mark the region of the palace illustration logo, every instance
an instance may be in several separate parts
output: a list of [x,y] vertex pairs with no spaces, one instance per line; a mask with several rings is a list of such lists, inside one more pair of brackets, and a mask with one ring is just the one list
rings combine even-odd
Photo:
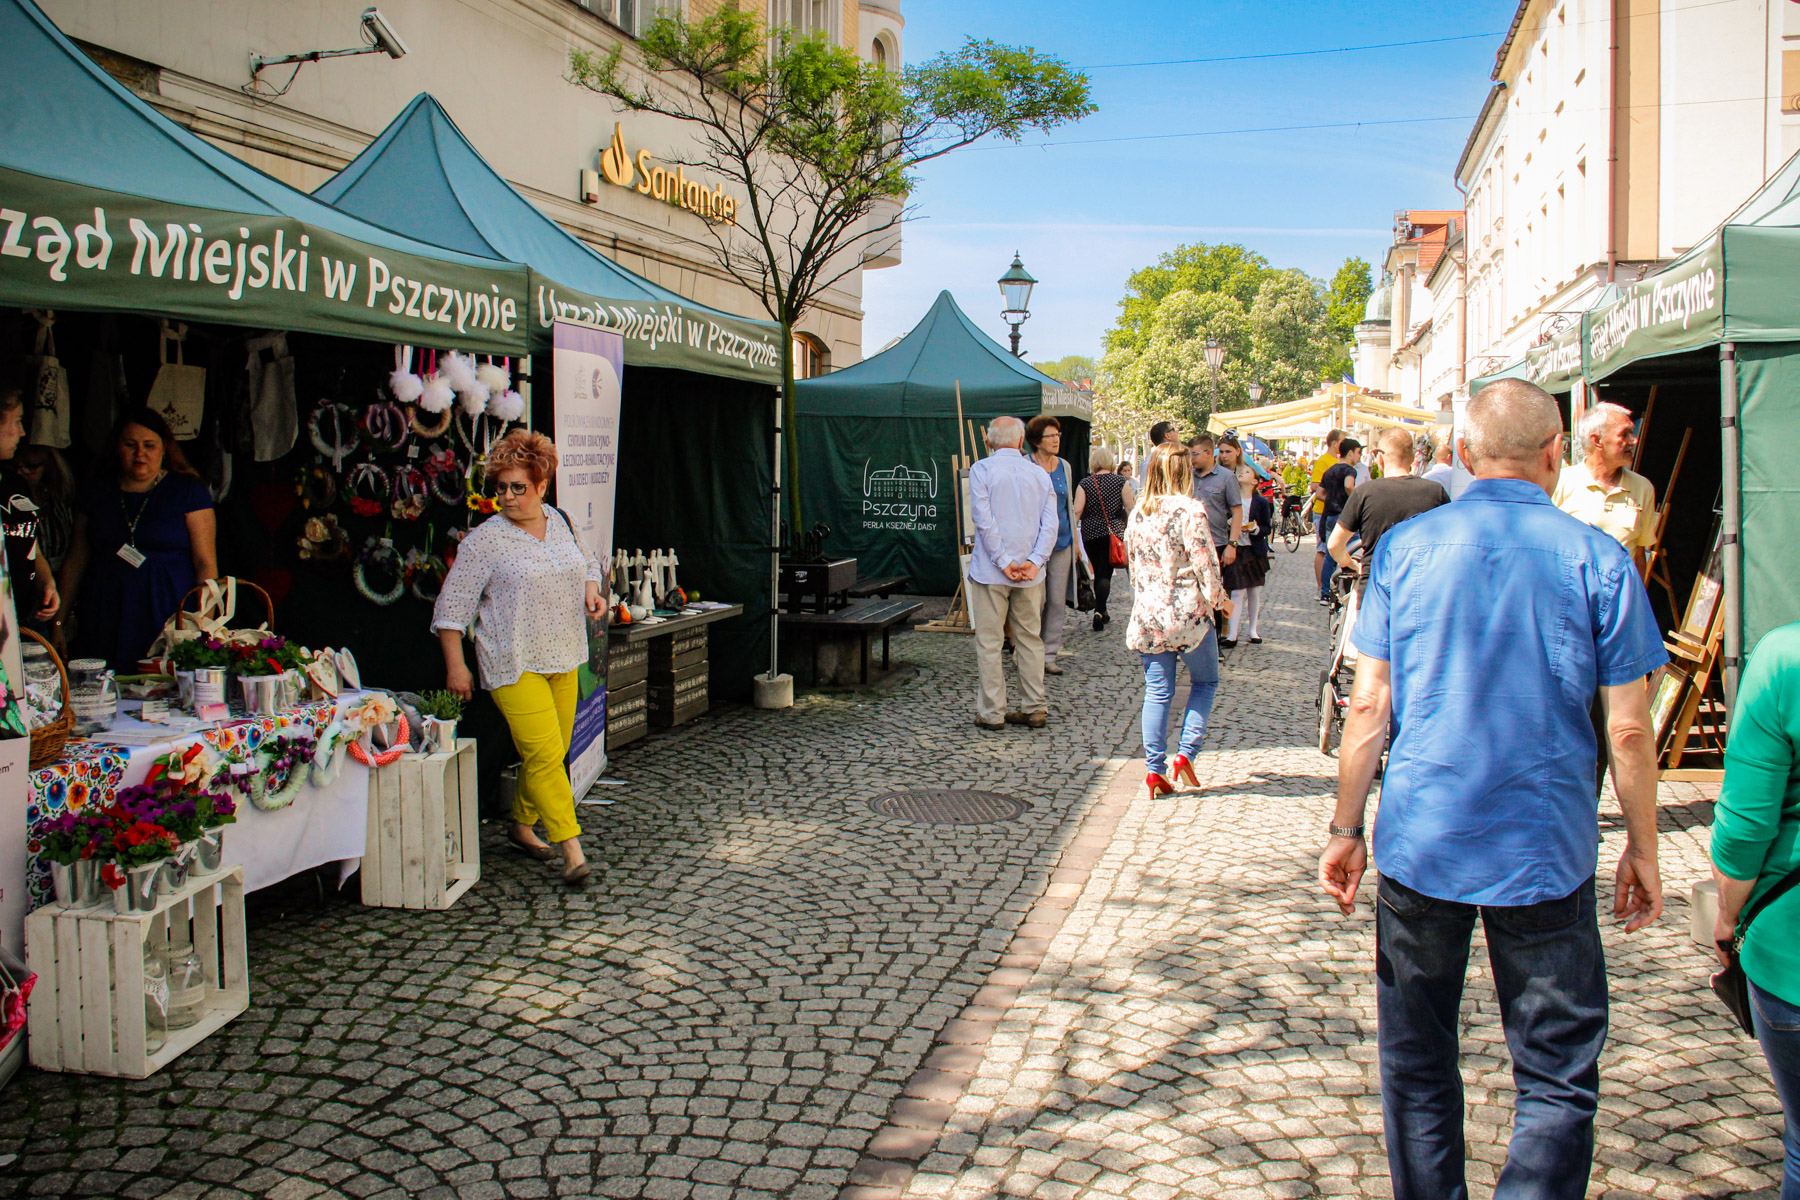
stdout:
[[864,498],[861,504],[862,527],[866,529],[919,532],[934,531],[938,526],[937,498],[940,482],[935,462],[928,471],[912,468],[903,463],[877,470],[870,470],[872,460],[864,460]]
[[867,498],[889,500],[935,500],[938,493],[938,482],[935,463],[930,473],[910,468],[904,464],[897,464],[893,467],[874,471],[869,470],[870,460],[866,460],[864,472],[864,493]]
[[622,127],[616,123],[611,143],[599,154],[599,165],[608,182],[618,186],[631,186],[635,176],[635,170],[622,135]]

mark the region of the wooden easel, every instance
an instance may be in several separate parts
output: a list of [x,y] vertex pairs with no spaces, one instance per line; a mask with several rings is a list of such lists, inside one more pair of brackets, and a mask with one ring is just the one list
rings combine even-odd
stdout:
[[1664,769],[1677,769],[1690,744],[1697,736],[1701,749],[1724,749],[1727,713],[1718,677],[1724,625],[1724,606],[1720,579],[1715,577],[1713,564],[1720,553],[1715,539],[1715,549],[1707,565],[1697,577],[1680,628],[1672,632],[1665,643],[1672,661],[1658,675],[1652,703],[1653,730]]
[[1668,598],[1671,614],[1677,606],[1672,582],[1663,549],[1663,544],[1672,509],[1671,499],[1694,431],[1690,428],[1684,431],[1677,458],[1664,491],[1663,500],[1658,509],[1655,528],[1655,541],[1646,554],[1644,579],[1647,587],[1652,582],[1662,585]]
[[963,539],[964,517],[962,495],[962,475],[973,466],[974,458],[968,453],[972,444],[978,450],[983,443],[974,422],[965,422],[960,393],[960,380],[955,383],[958,418],[959,453],[953,460],[953,486],[954,540],[959,563],[959,581],[948,611],[941,620],[924,623],[915,628],[924,631],[972,634],[973,630],[966,597],[966,579],[961,567],[962,558],[972,551],[972,545]]

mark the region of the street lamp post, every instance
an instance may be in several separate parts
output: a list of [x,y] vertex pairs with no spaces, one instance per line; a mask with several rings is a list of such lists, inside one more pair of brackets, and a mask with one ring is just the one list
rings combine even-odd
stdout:
[[1002,315],[1011,328],[1011,353],[1016,357],[1023,357],[1020,345],[1020,327],[1029,316],[1028,304],[1033,287],[1037,281],[1024,269],[1020,255],[1016,253],[1010,268],[997,281],[1006,305]]
[[1215,414],[1218,410],[1218,385],[1219,373],[1225,357],[1225,349],[1217,340],[1209,338],[1206,343],[1204,357],[1210,373],[1212,409]]
[[1264,392],[1264,386],[1262,383],[1253,381],[1248,386],[1248,395],[1252,405],[1258,405]]

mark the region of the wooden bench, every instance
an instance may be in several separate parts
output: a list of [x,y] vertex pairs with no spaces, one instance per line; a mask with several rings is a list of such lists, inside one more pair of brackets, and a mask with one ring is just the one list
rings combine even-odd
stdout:
[[891,662],[891,629],[923,608],[921,600],[861,599],[829,613],[782,613],[779,618],[780,629],[809,634],[812,644],[812,685],[816,686],[819,675],[818,650],[822,636],[839,633],[859,635],[861,645],[860,682],[869,683],[870,663],[870,637],[878,631],[882,638],[882,669],[889,669]]
[[883,599],[889,598],[893,592],[903,590],[909,586],[912,580],[910,575],[901,575],[868,579],[860,579],[846,591],[846,595],[853,599],[865,599],[878,596]]

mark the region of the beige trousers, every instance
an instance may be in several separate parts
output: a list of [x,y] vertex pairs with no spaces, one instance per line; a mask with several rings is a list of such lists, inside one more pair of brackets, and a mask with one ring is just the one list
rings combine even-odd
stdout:
[[1046,589],[1041,581],[1025,588],[969,582],[966,590],[977,651],[979,682],[976,710],[977,719],[989,723],[1002,722],[1006,707],[1006,686],[1002,651],[1004,634],[1010,629],[1021,695],[1020,712],[1045,712],[1044,647],[1040,629]]

